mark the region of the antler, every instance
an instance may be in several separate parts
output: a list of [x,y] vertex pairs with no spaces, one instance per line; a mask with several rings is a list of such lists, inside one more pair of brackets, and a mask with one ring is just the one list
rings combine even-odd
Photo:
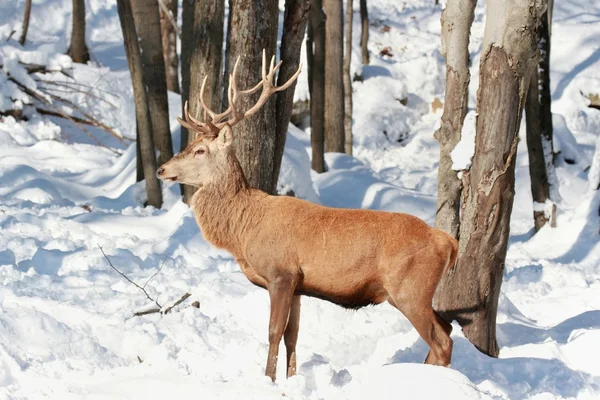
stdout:
[[[208,107],[204,98],[204,92],[208,77],[204,78],[201,88],[200,99],[201,104],[204,110],[205,121],[202,122],[189,115],[187,100],[184,107],[184,113],[185,121],[178,117],[180,124],[185,127],[214,138],[218,136],[220,130],[226,125],[234,126],[236,124],[258,112],[272,94],[287,89],[297,78],[301,72],[302,64],[300,64],[298,69],[290,79],[286,83],[281,86],[275,86],[274,83],[275,74],[283,62],[281,61],[274,66],[275,57],[273,56],[271,60],[268,73],[266,69],[266,53],[263,49],[262,72],[262,80],[256,85],[249,89],[240,91],[237,86],[236,78],[240,58],[237,59],[230,77],[228,92],[229,107],[224,112],[217,114]],[[256,92],[261,88],[263,89],[258,100],[251,108],[244,112],[240,112],[236,106],[237,101],[240,95],[248,95]],[[221,121],[228,116],[231,116],[227,121]]]

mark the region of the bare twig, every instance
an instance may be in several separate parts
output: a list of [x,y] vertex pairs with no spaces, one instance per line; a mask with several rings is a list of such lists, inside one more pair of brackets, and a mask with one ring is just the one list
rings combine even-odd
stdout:
[[160,312],[161,308],[153,308],[144,311],[136,312],[135,311],[134,316],[141,316]]
[[143,286],[144,289],[150,281],[161,271],[164,265],[165,260],[166,261],[167,256],[165,253],[165,256],[159,268],[156,273],[151,276],[146,282]]
[[[162,307],[159,303],[150,296],[145,289],[133,281],[122,272],[115,267],[114,266],[108,257],[104,252],[101,246],[97,245],[102,253],[108,262],[111,268],[121,275],[125,279],[143,292],[149,300],[153,302],[159,307],[159,312]],[[148,313],[150,312],[146,312],[144,313]]]
[[173,25],[174,29],[177,34],[178,37],[181,38],[181,31],[176,22],[173,15],[166,5],[165,5],[163,0],[158,0],[159,5],[162,11],[166,16],[169,20],[172,25]]
[[168,314],[174,308],[180,304],[192,295],[189,293],[185,293],[182,297],[171,306],[166,308],[162,314]]
[[[83,124],[100,128],[112,134],[118,138],[123,139],[115,133],[111,128],[98,121],[94,119],[87,119],[71,116],[66,113],[48,110],[41,108],[36,108],[36,111],[41,114],[51,116],[67,119],[74,123],[79,124]],[[98,146],[102,144],[90,134],[87,136],[91,136]],[[114,152],[118,154],[118,152],[112,151]]]

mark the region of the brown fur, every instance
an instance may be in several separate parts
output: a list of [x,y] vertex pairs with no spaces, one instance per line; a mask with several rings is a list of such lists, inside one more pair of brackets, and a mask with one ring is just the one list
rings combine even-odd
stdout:
[[[388,301],[406,316],[431,348],[425,363],[448,366],[451,360],[452,342],[449,336],[452,326],[439,317],[432,308],[432,297],[442,274],[456,262],[457,241],[444,232],[429,226],[418,218],[406,214],[366,210],[330,208],[287,196],[271,196],[261,191],[250,188],[231,146],[231,129],[226,127],[216,139],[202,137],[158,170],[159,177],[199,186],[192,200],[195,217],[205,238],[214,245],[226,249],[235,257],[243,272],[252,283],[268,290],[271,300],[271,317],[269,325],[269,351],[266,374],[274,380],[278,347],[285,330],[285,342],[288,355],[288,376],[295,374],[296,364],[295,350],[300,306],[299,295],[317,297],[351,309]],[[194,155],[199,148],[205,149],[205,153]]]

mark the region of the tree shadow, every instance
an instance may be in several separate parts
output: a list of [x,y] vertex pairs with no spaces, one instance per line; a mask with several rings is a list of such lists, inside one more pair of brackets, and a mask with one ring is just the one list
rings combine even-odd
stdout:
[[600,58],[600,48],[598,48],[593,52],[584,60],[578,64],[558,82],[557,86],[553,93],[553,100],[557,100],[561,98],[568,84],[572,82],[574,78],[584,70],[589,67],[595,64]]

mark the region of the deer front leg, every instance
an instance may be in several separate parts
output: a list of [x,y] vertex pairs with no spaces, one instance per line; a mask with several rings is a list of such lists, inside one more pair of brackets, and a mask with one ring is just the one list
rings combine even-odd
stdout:
[[283,275],[278,275],[273,281],[268,284],[268,288],[270,299],[270,303],[269,340],[269,349],[265,374],[275,381],[277,360],[278,356],[278,347],[286,327],[291,307],[292,299],[295,288],[295,281],[292,277]]
[[287,358],[287,376],[288,378],[296,374],[296,345],[298,336],[300,313],[300,295],[294,295],[292,299],[291,307],[286,329],[284,335],[284,340],[286,348]]

